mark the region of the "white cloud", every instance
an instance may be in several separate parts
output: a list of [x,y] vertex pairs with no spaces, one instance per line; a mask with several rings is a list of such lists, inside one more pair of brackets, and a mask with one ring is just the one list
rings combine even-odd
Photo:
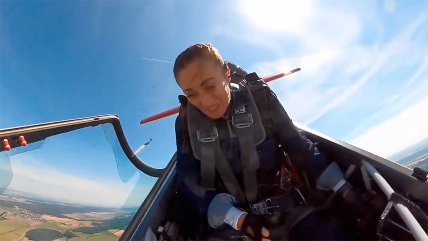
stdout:
[[339,46],[345,46],[361,33],[361,23],[360,19],[368,14],[367,8],[373,3],[365,3],[364,12],[349,9],[349,6],[341,6],[335,3],[331,5],[325,4],[318,1],[308,0],[295,1],[291,0],[240,0],[236,7],[237,11],[247,20],[248,28],[238,34],[233,33],[241,37],[242,41],[246,41],[258,45],[272,45],[273,50],[277,44],[271,39],[285,38],[288,41],[294,41],[298,42],[303,51],[311,50],[312,51],[322,48],[335,48]]
[[283,33],[285,32],[295,34],[300,36],[305,35],[307,30],[306,23],[311,20],[315,11],[313,0],[298,0],[300,1],[284,0],[242,0],[238,2],[237,7],[246,16],[253,26],[264,30],[279,33]]
[[[410,52],[414,54],[412,62],[418,62],[418,53],[422,47],[413,41],[413,36],[426,21],[426,17],[421,17],[412,22],[406,29],[399,33],[390,41],[376,47],[351,44],[347,47],[321,48],[308,54],[297,57],[284,58],[276,61],[256,63],[253,68],[262,76],[287,70],[297,66],[302,68],[302,72],[295,75],[299,77],[271,84],[276,91],[282,103],[286,103],[288,111],[301,123],[309,125],[345,103],[352,97],[354,102],[359,99],[378,98],[378,96],[356,95],[367,83],[381,85],[386,88],[385,84],[381,84],[383,80],[377,76],[381,73],[390,72],[392,73],[401,67],[399,62],[391,60],[398,59],[406,59]],[[408,83],[413,82],[425,68],[425,64],[422,64]],[[420,91],[420,88],[415,90]]]
[[[426,37],[428,16],[423,9],[414,11],[412,17],[402,11],[397,11],[397,3],[393,0],[384,0],[379,7],[379,1],[361,1],[357,4],[350,5],[335,2],[331,4],[312,0],[302,1],[252,1],[240,0],[235,8],[246,20],[247,28],[232,26],[233,32],[222,32],[227,37],[238,38],[259,48],[271,51],[278,59],[273,61],[253,63],[250,69],[258,72],[261,77],[289,70],[296,67],[301,67],[302,71],[284,79],[270,84],[293,119],[297,122],[306,125],[314,125],[328,120],[334,123],[338,121],[337,117],[343,113],[350,115],[350,108],[354,108],[351,116],[358,116],[361,121],[351,120],[353,127],[347,130],[340,130],[342,137],[366,141],[373,144],[369,150],[382,155],[388,155],[418,141],[428,133],[421,125],[426,125],[419,120],[427,120],[422,110],[425,106],[428,87],[428,50],[426,46]],[[406,133],[408,127],[407,123],[411,123],[413,130],[419,131],[418,135],[396,136],[394,146],[388,136],[380,133],[392,127],[396,133]],[[404,113],[413,115],[417,120],[406,120]],[[388,22],[381,16],[385,11],[389,13]],[[374,133],[381,135],[374,141],[369,141]],[[344,116],[341,120],[348,121],[349,116]],[[376,142],[386,143],[379,145],[377,152]]]
[[428,53],[423,60],[422,64],[421,64],[415,72],[407,83],[406,86],[413,84],[417,79],[421,77],[424,72],[428,69]]
[[[302,67],[302,73],[297,73],[298,77],[287,80],[273,85],[283,103],[287,103],[287,109],[298,121],[309,125],[348,98],[364,84],[370,76],[361,79],[356,83],[348,76],[338,81],[337,78],[331,78],[337,74],[343,76],[343,72],[347,72],[349,75],[364,71],[364,68],[370,68],[367,59],[372,60],[375,56],[375,50],[353,44],[360,33],[362,28],[362,14],[357,11],[344,11],[343,6],[321,4],[316,1],[249,1],[241,0],[237,7],[242,15],[248,20],[250,27],[248,32],[238,36],[260,46],[266,46],[278,53],[286,52],[285,47],[278,44],[278,38],[284,38],[284,41],[298,43],[297,52],[300,56],[283,58],[276,61],[257,63],[251,68],[259,72],[262,76],[284,71],[296,67]],[[277,43],[270,40],[275,38]],[[339,68],[341,73],[336,73]],[[351,60],[349,56],[355,56]]]
[[[385,100],[381,105],[383,108],[390,107],[390,108],[394,107],[397,109],[402,109],[406,103],[411,102],[417,100],[426,95],[428,91],[428,53],[422,62],[417,68],[414,72],[409,78],[403,86],[400,91],[394,94]],[[404,82],[407,79],[403,79]]]
[[296,67],[301,67],[302,71],[295,74],[283,80],[272,83],[272,87],[278,95],[280,100],[284,103],[287,103],[287,110],[300,122],[306,122],[306,120],[311,119],[314,114],[319,107],[319,103],[324,102],[328,99],[332,99],[337,91],[337,86],[333,86],[327,90],[320,91],[319,86],[324,84],[328,79],[328,75],[334,65],[332,65],[338,57],[343,55],[342,50],[338,49],[331,49],[309,55],[297,57],[286,58],[273,62],[263,62],[257,64],[250,69],[254,69],[262,76],[286,71]]
[[428,98],[425,98],[413,106],[407,109],[386,121],[376,126],[354,139],[350,141],[350,143],[361,148],[378,155],[386,158],[419,142],[426,138],[428,134],[428,125],[426,125],[426,121],[428,118]]
[[[370,16],[371,10],[375,4],[372,0],[356,6],[352,7],[335,3],[330,5],[323,2],[308,0],[295,1],[291,0],[239,0],[232,9],[231,15],[241,16],[244,21],[240,21],[224,23],[219,23],[211,26],[209,33],[214,36],[229,37],[227,38],[246,43],[269,50],[277,55],[288,55],[297,51],[300,53],[311,54],[321,49],[332,49],[345,47],[359,35],[362,29],[361,23],[361,19]],[[286,46],[288,44],[293,46]]]
[[[118,177],[111,176],[108,180],[102,181],[89,179],[64,173],[46,166],[40,165],[27,165],[15,160],[12,163],[13,177],[8,189],[14,190],[30,194],[40,198],[47,198],[51,200],[75,204],[111,207],[120,207],[124,204],[132,190],[140,177],[139,173],[135,175],[126,183],[122,183]],[[142,190],[141,194],[143,199],[151,187],[148,187],[147,190]]]
[[[370,50],[359,47],[354,49],[332,49],[322,50],[309,55],[293,58],[287,58],[272,62],[259,63],[254,67],[262,76],[266,73],[272,73],[281,72],[298,66],[302,68],[302,73],[297,73],[296,78],[292,77],[285,81],[279,81],[276,83],[272,84],[281,101],[287,105],[287,110],[301,123],[308,125],[315,121],[339,105],[346,100],[362,87],[382,65],[386,58],[385,56],[379,56],[372,66],[364,59],[368,58],[373,60],[376,53],[370,52]],[[356,80],[350,77],[361,72],[365,74]],[[353,59],[349,61],[349,55],[356,55]],[[292,67],[290,63],[296,64]]]

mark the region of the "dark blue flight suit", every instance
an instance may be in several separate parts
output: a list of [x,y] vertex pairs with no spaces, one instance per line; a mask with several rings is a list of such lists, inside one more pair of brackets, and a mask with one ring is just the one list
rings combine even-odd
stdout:
[[[262,84],[259,88],[251,89],[253,97],[260,113],[267,136],[265,141],[256,147],[259,155],[260,165],[257,171],[257,182],[260,187],[264,186],[271,187],[275,186],[280,182],[278,173],[280,168],[280,160],[284,150],[296,166],[298,170],[304,171],[307,175],[311,186],[315,186],[316,181],[321,174],[330,163],[324,155],[319,153],[317,147],[299,131],[296,128],[276,96],[266,84]],[[176,120],[177,164],[177,179],[179,183],[179,192],[183,195],[185,200],[195,207],[198,215],[206,219],[206,214],[208,206],[212,198],[218,193],[228,192],[222,182],[221,178],[216,173],[215,183],[216,191],[208,191],[203,189],[201,185],[201,180],[200,161],[193,156],[188,137],[186,120],[185,114],[181,113]],[[240,147],[237,139],[230,137],[226,122],[228,118],[222,118],[215,121],[219,134],[221,148],[232,170],[241,186],[243,186],[242,176],[243,174],[240,159]],[[273,189],[270,195],[270,189],[259,192],[258,198],[260,199],[275,195]],[[313,221],[299,223],[300,229],[305,229],[314,222],[318,222],[316,217]],[[308,233],[306,229],[300,231]],[[234,101],[232,94],[231,104]],[[323,226],[318,223],[313,225]],[[229,111],[233,107],[230,104]]]

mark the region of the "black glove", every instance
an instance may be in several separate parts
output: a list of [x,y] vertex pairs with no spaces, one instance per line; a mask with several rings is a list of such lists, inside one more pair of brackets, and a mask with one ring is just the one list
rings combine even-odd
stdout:
[[240,230],[239,230],[241,234],[243,234],[247,236],[254,241],[261,240],[262,236],[262,232],[261,231],[263,226],[259,219],[259,217],[253,214],[247,214],[243,223]]
[[274,227],[268,228],[268,226],[264,224],[262,217],[257,215],[251,214],[247,214],[245,219],[242,225],[240,230],[239,230],[241,234],[245,235],[254,241],[258,241],[264,238],[271,240],[283,240],[288,230],[282,225]]

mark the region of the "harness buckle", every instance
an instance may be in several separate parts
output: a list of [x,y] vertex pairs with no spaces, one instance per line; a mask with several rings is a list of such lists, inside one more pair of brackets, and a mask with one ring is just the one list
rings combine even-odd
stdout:
[[234,127],[239,129],[244,128],[250,127],[253,123],[253,120],[252,113],[250,113],[246,115],[232,115],[232,124]]
[[271,210],[280,207],[277,205],[272,205],[271,207],[271,202],[272,202],[270,198],[268,198],[264,200],[257,203],[255,203],[251,204],[251,209],[253,213],[253,214],[260,215],[268,214],[272,214]]
[[218,137],[218,132],[216,127],[214,125],[214,128],[210,131],[202,131],[198,130],[197,132],[197,136],[198,140],[204,143],[208,143],[216,141]]
[[242,106],[237,106],[235,109],[235,114],[242,114],[246,112],[246,110],[245,105],[240,105]]

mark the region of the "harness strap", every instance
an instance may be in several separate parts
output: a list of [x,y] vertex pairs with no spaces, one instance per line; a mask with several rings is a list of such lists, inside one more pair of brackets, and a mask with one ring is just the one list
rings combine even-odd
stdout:
[[[241,161],[243,168],[243,179],[246,196],[248,201],[251,202],[255,201],[257,197],[257,177],[256,172],[259,165],[259,160],[257,152],[255,147],[254,146],[254,141],[251,135],[248,135],[248,133],[240,134],[238,130],[236,135],[243,135],[239,140],[240,147],[241,151]],[[247,132],[246,130],[242,132]],[[253,146],[254,148],[250,148]]]
[[[203,157],[205,159],[201,163],[200,167],[201,171],[201,183],[204,188],[208,190],[214,190],[215,170],[216,163],[215,152],[218,145],[218,132],[216,127],[214,123],[210,122],[205,122],[198,117],[202,114],[196,109],[192,110],[195,107],[189,104],[187,107],[188,109],[188,116],[192,121],[201,121],[197,124],[201,127],[196,132],[197,140],[190,140],[194,142],[200,142],[204,144],[198,146],[198,148],[194,154],[198,159],[203,160],[199,157]],[[190,124],[189,127],[190,130]]]
[[[233,104],[234,108],[232,111],[232,123],[236,135],[239,141],[241,157],[241,163],[243,170],[243,179],[246,197],[249,203],[256,201],[257,195],[257,177],[256,172],[260,165],[259,158],[256,147],[259,144],[265,139],[266,134],[256,105],[249,88],[243,81],[242,84],[247,88],[241,88],[237,91],[233,92],[235,96]],[[255,139],[257,139],[259,143],[256,143]]]
[[240,148],[240,156],[243,173],[243,181],[245,193],[242,189],[234,174],[232,169],[221,148],[219,137],[215,121],[206,116],[190,103],[186,104],[188,121],[187,123],[193,155],[200,160],[201,179],[201,183],[204,188],[208,190],[215,188],[215,172],[216,170],[229,192],[237,198],[239,203],[255,202],[257,195],[257,170],[259,167],[259,157],[257,151],[257,145],[261,144],[266,138],[265,130],[256,104],[254,100],[249,86],[243,80],[238,84],[231,83],[231,92],[234,98],[231,104],[231,120],[233,128],[231,131],[231,136],[235,136],[238,140]]
[[215,190],[214,182],[215,180],[215,168],[216,159],[215,156],[215,149],[212,148],[217,144],[209,144],[207,145],[203,145],[201,148],[201,155],[206,157],[208,159],[202,163],[201,164],[201,183],[203,187],[207,190]]
[[240,186],[229,164],[220,148],[218,133],[215,123],[205,116],[195,107],[189,103],[187,105],[187,110],[188,118],[193,122],[197,122],[197,125],[192,125],[188,120],[188,128],[193,135],[190,135],[190,139],[192,146],[194,156],[200,160],[201,180],[202,187],[203,187],[207,190],[215,190],[215,177],[216,169],[228,191],[236,197],[239,202],[245,202],[245,195]]
[[224,184],[231,194],[235,196],[237,199],[238,203],[244,203],[245,201],[245,196],[233,172],[222,151],[220,150],[219,145],[217,145],[216,150],[216,169],[218,172]]

